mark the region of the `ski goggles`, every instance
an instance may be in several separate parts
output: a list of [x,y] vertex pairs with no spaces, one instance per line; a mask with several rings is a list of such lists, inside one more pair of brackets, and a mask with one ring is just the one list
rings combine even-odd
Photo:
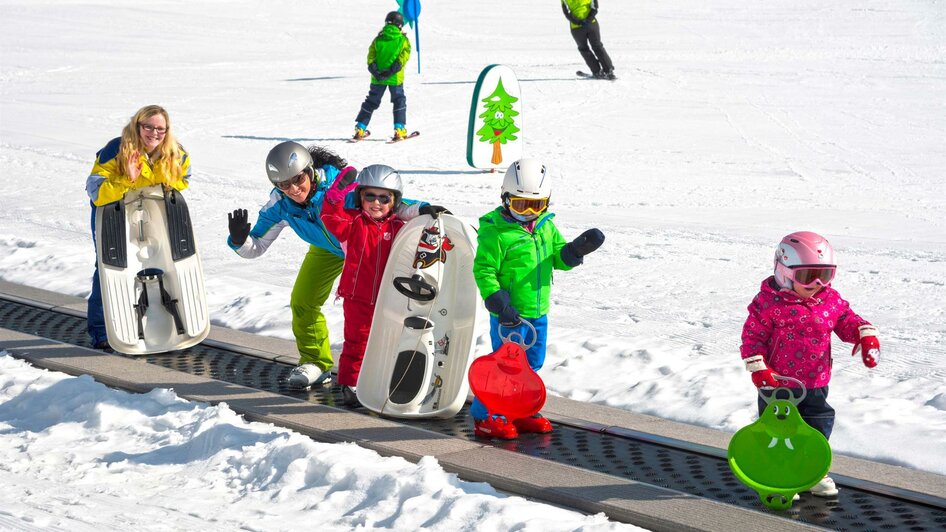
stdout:
[[377,194],[366,192],[363,195],[363,201],[370,203],[376,201],[382,205],[386,205],[392,201],[392,196],[388,194]]
[[508,200],[508,205],[511,212],[522,215],[536,215],[540,214],[546,210],[548,206],[548,202],[549,198],[525,198],[510,196]]
[[821,266],[817,267],[803,266],[789,268],[793,282],[803,287],[808,288],[817,285],[825,286],[831,282],[835,276],[836,270],[836,266]]
[[304,181],[308,176],[308,173],[304,169],[304,171],[285,181],[280,182],[275,185],[281,190],[285,192],[290,190],[293,186],[300,187]]

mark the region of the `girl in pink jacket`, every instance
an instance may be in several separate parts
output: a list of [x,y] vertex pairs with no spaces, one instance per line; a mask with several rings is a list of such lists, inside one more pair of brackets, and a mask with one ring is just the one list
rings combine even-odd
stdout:
[[[774,275],[763,281],[759,292],[748,307],[749,315],[743,327],[741,355],[754,384],[761,389],[770,389],[779,386],[796,387],[790,380],[779,381],[780,376],[791,377],[802,382],[807,389],[807,395],[798,405],[798,412],[808,424],[829,438],[834,424],[835,411],[826,401],[832,366],[831,347],[831,334],[835,332],[841,340],[855,344],[852,355],[860,350],[864,364],[869,368],[876,366],[880,352],[877,329],[853,311],[847,302],[830,286],[837,269],[833,249],[825,238],[815,233],[803,231],[790,234],[782,239],[776,251]],[[832,479],[826,477],[810,491],[818,496],[834,496],[838,491]],[[758,407],[760,416],[767,405],[760,393]]]

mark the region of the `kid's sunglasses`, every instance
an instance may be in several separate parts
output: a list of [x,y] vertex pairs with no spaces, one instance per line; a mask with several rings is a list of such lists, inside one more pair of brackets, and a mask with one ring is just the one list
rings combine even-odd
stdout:
[[365,192],[363,195],[363,200],[369,203],[377,201],[382,205],[386,205],[392,201],[392,196],[387,194],[377,194]]
[[514,213],[522,215],[534,214],[536,215],[541,213],[548,207],[548,198],[525,198],[510,196],[508,201],[509,209]]
[[825,286],[832,281],[835,276],[836,270],[836,266],[821,266],[817,267],[803,266],[790,267],[793,282],[803,287],[809,288],[817,284]]

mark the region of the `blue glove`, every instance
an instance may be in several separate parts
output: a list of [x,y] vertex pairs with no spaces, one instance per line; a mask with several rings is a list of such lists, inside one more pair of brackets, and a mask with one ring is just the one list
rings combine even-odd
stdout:
[[378,67],[376,63],[372,62],[372,63],[368,64],[368,70],[375,78],[380,79],[381,79],[381,72]]
[[582,264],[584,256],[593,252],[599,248],[603,243],[605,239],[604,235],[597,227],[584,232],[571,242],[565,245],[561,251],[561,259],[568,265],[573,267]]
[[508,292],[504,290],[499,290],[485,299],[484,303],[488,311],[498,315],[500,325],[508,328],[517,327],[522,321],[521,316],[515,308],[510,305],[510,297]]

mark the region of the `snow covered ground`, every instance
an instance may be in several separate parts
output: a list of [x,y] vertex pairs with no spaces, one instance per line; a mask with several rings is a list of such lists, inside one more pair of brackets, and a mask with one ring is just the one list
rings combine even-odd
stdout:
[[[774,0],[666,0],[658,3],[608,1],[600,15],[604,42],[616,64],[617,82],[574,79],[583,65],[555,1],[426,2],[421,19],[421,76],[413,59],[407,71],[408,127],[424,132],[420,138],[393,147],[382,142],[344,143],[368,86],[364,52],[391,5],[370,0],[276,1],[161,0],[128,6],[99,1],[0,1],[0,278],[75,295],[86,295],[94,261],[84,183],[96,153],[142,105],[157,103],[169,108],[177,135],[192,155],[195,172],[188,195],[203,259],[214,324],[290,339],[288,298],[305,245],[287,232],[260,260],[241,260],[226,247],[226,213],[239,206],[255,212],[269,194],[262,161],[273,144],[284,139],[327,145],[359,167],[381,162],[402,170],[408,195],[444,205],[471,222],[498,203],[500,175],[478,172],[465,165],[465,139],[472,87],[481,68],[494,62],[511,66],[521,79],[526,154],[545,159],[554,170],[553,212],[567,238],[595,225],[607,233],[607,243],[580,268],[556,275],[550,317],[550,352],[542,376],[554,394],[732,431],[755,419],[754,389],[738,358],[739,337],[747,305],[771,269],[774,247],[783,234],[806,229],[826,234],[838,252],[839,274],[833,286],[881,330],[881,366],[869,371],[838,342],[830,399],[839,414],[831,444],[836,452],[946,474],[946,182],[946,10],[941,2],[913,0]],[[57,467],[66,470],[55,482],[75,490],[107,471],[117,483],[148,475],[152,468],[107,461],[108,453],[160,453],[141,441],[130,448],[75,455]],[[345,454],[276,430],[235,424],[225,430],[249,435],[210,460],[239,462],[282,442],[313,455]],[[281,496],[325,481],[289,481],[265,507],[253,494],[260,480],[249,473],[220,481],[237,484],[229,502],[247,499],[246,527],[254,527],[256,513],[293,519]],[[3,428],[4,453],[16,450],[8,484],[26,492],[48,483],[16,440],[39,436]],[[236,420],[222,409],[181,404],[157,391],[147,398],[220,424]],[[53,515],[79,515],[97,528],[102,506],[84,510],[66,497],[51,506]],[[447,478],[434,464],[409,465],[376,459],[371,471],[403,467]],[[322,502],[329,523],[351,528],[359,522],[331,503]],[[390,104],[385,101],[370,126],[379,138],[390,134]],[[340,305],[326,308],[334,346],[341,346],[342,313]],[[147,431],[149,415],[112,417],[138,424],[102,430]],[[516,520],[500,499],[495,508],[510,529],[525,523]],[[67,432],[81,427],[47,422],[27,425]],[[3,380],[24,378],[4,360]],[[19,386],[4,389],[4,401],[17,401]],[[376,485],[353,468],[350,478]],[[393,520],[375,526],[413,526]]]

